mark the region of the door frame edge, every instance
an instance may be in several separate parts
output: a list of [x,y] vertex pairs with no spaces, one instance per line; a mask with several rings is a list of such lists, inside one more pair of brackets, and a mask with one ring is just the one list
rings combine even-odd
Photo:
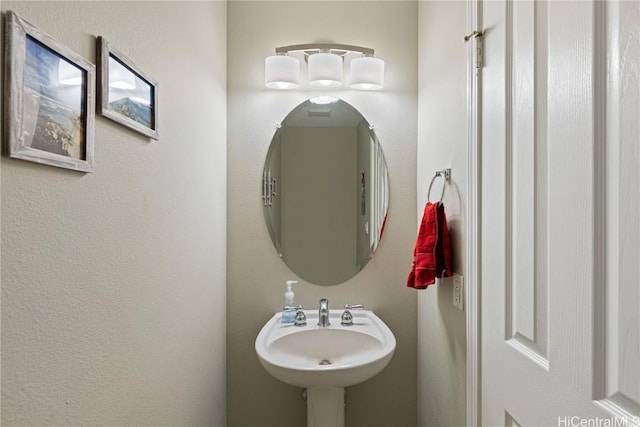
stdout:
[[[481,241],[480,226],[480,197],[481,187],[480,176],[481,114],[480,101],[481,69],[476,69],[476,43],[482,43],[482,38],[476,38],[468,43],[467,51],[467,197],[466,234],[467,238],[465,275],[466,342],[467,357],[466,370],[466,414],[467,426],[481,426],[481,298],[480,275],[481,271],[480,256]],[[467,34],[482,30],[482,0],[467,0]]]

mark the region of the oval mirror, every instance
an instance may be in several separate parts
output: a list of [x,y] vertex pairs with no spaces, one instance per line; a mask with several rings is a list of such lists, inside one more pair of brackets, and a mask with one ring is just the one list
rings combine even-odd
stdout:
[[278,254],[292,271],[305,281],[320,285],[333,285],[342,283],[356,275],[367,263],[378,247],[386,219],[389,194],[387,169],[380,143],[368,122],[354,107],[341,100],[326,104],[316,104],[308,100],[298,106],[289,113],[275,133],[265,161],[262,193],[265,219],[272,240]]

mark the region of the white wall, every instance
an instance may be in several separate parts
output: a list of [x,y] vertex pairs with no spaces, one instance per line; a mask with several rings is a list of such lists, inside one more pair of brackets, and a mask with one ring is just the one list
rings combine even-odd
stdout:
[[320,91],[304,88],[292,91],[275,91],[264,88],[264,61],[278,46],[326,41],[372,47],[386,62],[385,90],[378,92],[358,92],[345,89],[329,91],[353,105],[375,126],[389,167],[390,187],[390,208],[384,236],[374,259],[355,278],[336,286],[320,286],[300,282],[296,290],[296,301],[307,307],[317,307],[320,297],[327,297],[335,309],[347,303],[362,303],[377,312],[395,333],[398,345],[394,358],[386,370],[372,380],[348,389],[346,422],[351,426],[416,426],[416,292],[405,287],[416,235],[415,194],[415,172],[417,95],[417,2],[392,2],[236,1],[228,3],[228,168],[229,186],[228,209],[228,418],[229,426],[299,426],[305,424],[305,408],[300,389],[278,382],[261,367],[255,354],[254,341],[262,325],[283,305],[284,281],[295,276],[277,256],[263,219],[260,191],[264,161],[276,125],[296,106]]
[[95,173],[85,174],[3,157],[1,161],[2,197],[2,424],[9,426],[62,425],[226,425],[225,372],[226,151],[226,2],[104,2],[3,2],[2,9],[14,11],[94,63],[95,59],[95,36],[102,35],[160,83],[159,110],[160,141],[154,142],[100,116],[95,121]]
[[[464,273],[465,219],[467,134],[466,121],[466,48],[463,38],[466,27],[466,1],[419,1],[419,85],[417,197],[418,218],[420,218],[426,202],[429,184],[436,170],[452,167],[452,178],[443,200],[450,230],[455,272]],[[419,426],[460,426],[466,424],[466,338],[465,313],[452,306],[452,284],[450,278],[441,283],[419,292],[418,307],[418,420]],[[438,200],[442,181],[439,177],[433,186],[431,201]]]

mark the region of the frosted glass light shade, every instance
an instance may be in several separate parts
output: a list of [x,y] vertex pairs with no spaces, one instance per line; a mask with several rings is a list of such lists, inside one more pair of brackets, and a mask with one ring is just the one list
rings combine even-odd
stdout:
[[309,85],[316,87],[337,87],[342,85],[343,73],[343,62],[342,57],[335,54],[327,53],[318,53],[308,56],[308,75]]
[[299,83],[300,63],[298,59],[294,57],[282,55],[276,55],[265,58],[265,86],[274,89],[292,89],[298,87]]
[[365,90],[378,90],[383,87],[384,79],[384,61],[378,58],[370,57],[360,57],[352,60],[350,64],[350,86],[352,89]]

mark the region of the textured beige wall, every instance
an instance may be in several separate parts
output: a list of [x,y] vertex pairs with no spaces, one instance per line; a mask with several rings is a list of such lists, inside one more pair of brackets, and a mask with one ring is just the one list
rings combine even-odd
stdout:
[[96,35],[102,35],[160,82],[160,141],[154,142],[104,118],[97,116],[95,134],[95,173],[85,174],[3,157],[1,161],[2,241],[2,426],[71,425],[181,425],[226,426],[225,374],[226,160],[226,2],[2,2],[2,10],[13,10],[94,63]]
[[[462,1],[421,1],[419,5],[419,86],[417,196],[418,220],[422,215],[427,196],[429,183],[436,170],[452,167],[452,179],[443,200],[451,233],[454,256],[454,271],[464,274],[466,173],[467,164],[466,91],[466,46],[462,40],[466,26],[466,3]],[[461,426],[466,424],[466,338],[465,313],[452,306],[452,285],[450,278],[440,284],[419,292],[418,309],[418,426]],[[431,201],[440,197],[441,182],[440,178],[433,186]]]
[[354,278],[340,285],[324,287],[301,282],[296,290],[296,301],[307,307],[315,307],[321,297],[327,297],[335,308],[348,303],[363,303],[379,314],[395,333],[398,344],[394,358],[386,370],[371,380],[348,389],[346,423],[352,427],[412,427],[416,425],[416,309],[416,291],[404,288],[410,266],[416,230],[415,160],[417,131],[417,3],[373,1],[343,2],[298,2],[240,1],[228,3],[228,308],[227,325],[228,425],[234,427],[300,426],[305,424],[305,408],[300,389],[278,382],[261,367],[255,354],[254,343],[260,328],[282,306],[285,280],[295,276],[276,255],[263,220],[260,192],[263,163],[276,125],[299,103],[319,92],[305,87],[292,91],[275,91],[264,88],[264,60],[276,47],[293,44],[327,41],[372,47],[386,62],[385,90],[378,92],[360,92],[343,89],[329,91],[353,105],[375,126],[389,166],[390,186],[390,209],[383,239],[374,259]]

